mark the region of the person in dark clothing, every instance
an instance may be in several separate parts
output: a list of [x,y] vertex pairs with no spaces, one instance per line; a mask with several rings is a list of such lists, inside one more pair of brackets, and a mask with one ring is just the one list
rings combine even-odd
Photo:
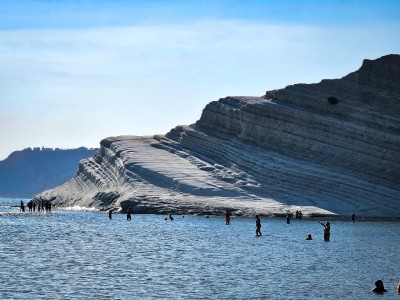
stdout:
[[356,217],[355,213],[354,213],[351,215],[351,219],[352,223],[355,223]]
[[127,221],[131,221],[131,215],[132,211],[130,207],[127,209]]
[[21,199],[20,206],[20,210],[21,212],[25,212],[25,206],[23,201]]
[[324,224],[320,222],[321,225],[324,226],[324,241],[330,241],[330,223],[329,221]]
[[290,214],[287,214],[286,219],[287,224],[290,224],[291,218]]
[[226,225],[229,225],[230,223],[230,218],[232,214],[231,213],[229,210],[226,210],[226,215],[225,213],[226,221]]
[[375,283],[375,288],[371,290],[376,293],[383,293],[388,291],[384,288],[384,286],[383,281],[381,280],[377,280]]
[[260,219],[258,215],[256,215],[256,236],[260,236],[262,235],[261,230],[261,223]]
[[31,212],[32,212],[32,201],[30,201],[27,203],[28,211]]

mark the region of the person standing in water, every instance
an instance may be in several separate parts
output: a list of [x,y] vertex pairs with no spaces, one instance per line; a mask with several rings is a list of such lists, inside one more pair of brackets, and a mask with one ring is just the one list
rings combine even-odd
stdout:
[[262,235],[261,230],[261,223],[260,219],[258,215],[256,215],[256,236],[260,236]]
[[324,241],[330,241],[330,222],[328,221],[324,224],[320,222],[319,222],[323,227],[324,225]]
[[127,221],[131,221],[131,215],[132,211],[130,207],[127,209]]
[[25,212],[25,208],[24,201],[21,200],[20,205],[20,210],[21,212]]
[[111,208],[108,213],[109,218],[111,221],[112,217],[112,213],[113,211]]
[[287,214],[286,219],[287,224],[290,224],[291,218],[290,214]]
[[351,219],[352,223],[355,223],[356,217],[355,213],[354,213],[351,215]]
[[230,223],[231,212],[228,210],[226,210],[226,215],[225,213],[226,219],[226,225],[229,225]]

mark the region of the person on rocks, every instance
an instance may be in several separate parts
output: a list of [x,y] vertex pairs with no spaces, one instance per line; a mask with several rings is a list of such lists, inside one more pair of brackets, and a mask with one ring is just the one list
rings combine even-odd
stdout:
[[383,293],[388,291],[384,288],[384,286],[383,281],[381,280],[377,280],[375,283],[375,288],[372,289],[373,292],[378,293]]
[[36,202],[33,202],[33,212],[37,211],[36,210]]
[[324,224],[320,222],[319,222],[323,227],[324,225],[324,241],[330,241],[330,222],[328,221]]
[[258,215],[256,215],[256,236],[260,236],[262,235],[261,230],[261,223],[260,219]]

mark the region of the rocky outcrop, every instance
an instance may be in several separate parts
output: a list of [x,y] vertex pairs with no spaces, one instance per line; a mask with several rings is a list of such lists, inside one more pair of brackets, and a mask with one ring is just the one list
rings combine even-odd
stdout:
[[400,215],[400,55],[388,55],[376,60],[365,60],[359,70],[340,79],[324,80],[317,84],[298,84],[279,90],[269,91],[262,97],[228,97],[209,103],[204,109],[200,120],[189,126],[177,126],[164,136],[142,137],[129,136],[108,138],[102,141],[100,151],[92,158],[80,162],[78,174],[71,180],[62,186],[38,195],[45,200],[56,196],[55,203],[59,205],[93,206],[104,209],[116,206],[124,208],[132,205],[137,212],[171,213],[220,213],[227,207],[239,214],[280,214],[298,209],[308,214],[349,214],[354,211],[359,215],[393,217]]

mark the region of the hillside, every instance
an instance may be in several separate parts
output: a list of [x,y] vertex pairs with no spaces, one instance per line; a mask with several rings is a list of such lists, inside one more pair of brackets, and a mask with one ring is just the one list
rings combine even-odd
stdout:
[[81,147],[82,148],[63,150],[59,149],[39,148],[28,148],[21,151],[16,151],[12,153],[4,160],[0,162],[0,197],[32,197],[36,194],[48,189],[53,188],[63,183],[76,174],[76,167],[80,160],[94,155],[98,149],[88,149]]
[[316,84],[296,84],[280,90],[268,91],[263,97],[228,97],[209,103],[204,109],[200,120],[189,126],[178,126],[165,135],[146,137],[126,136],[105,138],[101,143],[101,148],[93,157],[80,162],[77,175],[64,185],[38,195],[36,199],[52,200],[56,205],[93,207],[103,209],[133,206],[136,212],[153,213],[221,213],[227,207],[237,214],[281,214],[289,211],[302,210],[305,215],[348,215],[353,212],[365,216],[394,217],[400,215],[400,55],[388,55],[376,60],[364,60],[360,69],[340,79],[323,80]]

